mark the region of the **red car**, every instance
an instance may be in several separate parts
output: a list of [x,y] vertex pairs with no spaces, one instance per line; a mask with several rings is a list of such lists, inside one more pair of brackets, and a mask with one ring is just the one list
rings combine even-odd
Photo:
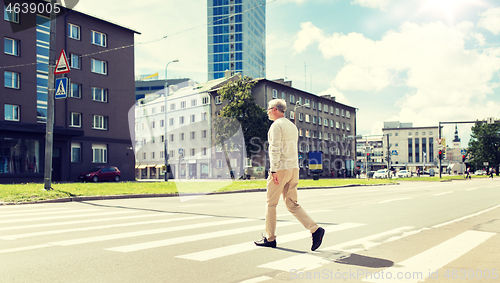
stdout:
[[96,167],[92,169],[87,172],[81,173],[79,176],[79,180],[82,181],[91,181],[96,182],[100,181],[113,180],[117,182],[120,181],[121,176],[121,172],[120,171],[117,167],[111,166],[102,166],[100,167]]

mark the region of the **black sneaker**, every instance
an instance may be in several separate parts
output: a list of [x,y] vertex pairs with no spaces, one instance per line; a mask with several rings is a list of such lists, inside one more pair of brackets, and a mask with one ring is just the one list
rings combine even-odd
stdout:
[[325,231],[323,228],[319,227],[312,235],[312,239],[313,243],[312,244],[311,250],[314,251],[321,245],[322,241]]
[[275,248],[276,246],[276,240],[270,242],[264,237],[260,240],[255,242],[254,241],[255,245],[265,247],[270,247]]

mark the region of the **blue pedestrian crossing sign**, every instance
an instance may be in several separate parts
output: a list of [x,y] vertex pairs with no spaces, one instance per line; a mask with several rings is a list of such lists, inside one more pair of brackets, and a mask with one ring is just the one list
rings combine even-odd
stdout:
[[69,83],[69,78],[65,78],[59,78],[55,80],[55,98],[58,99],[67,98],[68,87]]
[[465,155],[466,154],[466,150],[464,149],[462,149],[461,152],[462,155]]

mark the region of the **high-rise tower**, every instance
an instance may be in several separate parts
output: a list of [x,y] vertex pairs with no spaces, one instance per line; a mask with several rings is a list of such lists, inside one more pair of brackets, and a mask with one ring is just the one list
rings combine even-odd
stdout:
[[264,78],[266,75],[265,4],[265,0],[207,0],[208,40],[208,80],[217,79],[223,77],[226,70],[229,70],[233,74],[239,72],[244,76],[248,76],[254,78]]

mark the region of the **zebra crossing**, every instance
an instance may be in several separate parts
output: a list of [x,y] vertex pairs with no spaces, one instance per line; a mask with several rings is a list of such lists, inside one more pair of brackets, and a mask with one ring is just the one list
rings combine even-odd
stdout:
[[[255,235],[264,229],[263,219],[239,217],[221,217],[212,215],[173,213],[101,208],[74,209],[70,206],[58,207],[39,205],[20,207],[0,207],[0,259],[7,254],[80,245],[87,247],[97,247],[105,252],[132,255],[154,249],[166,249],[170,247],[190,243],[216,240],[219,244],[214,247],[209,245],[195,251],[177,252],[170,256],[186,264],[195,266],[201,263],[247,255],[249,253],[267,253],[270,249],[256,247],[252,241],[243,240],[239,242],[221,245],[227,237],[234,237],[240,235]],[[305,251],[297,253],[281,255],[281,259],[264,260],[252,267],[262,271],[262,276],[252,277],[239,282],[263,282],[275,279],[272,275],[285,273],[291,270],[306,271],[315,270],[327,265],[336,264],[339,255],[348,255],[364,251],[414,235],[426,230],[438,228],[417,228],[410,226],[404,226],[378,232],[340,243],[325,241],[320,249],[314,252]],[[425,273],[442,267],[453,260],[462,256],[497,234],[492,232],[466,231],[388,268],[373,272],[404,272],[417,271]],[[286,247],[290,243],[305,241],[309,244],[311,235],[293,217],[288,220],[279,221],[277,226],[283,233],[279,235],[278,245]],[[355,230],[364,236],[363,228],[371,226],[365,223],[356,223],[346,222],[333,225],[325,225],[326,239],[335,239],[331,236]],[[369,278],[360,278],[366,282],[386,282]],[[472,217],[499,207],[498,206],[473,214]],[[328,212],[323,209],[309,213]],[[151,239],[155,236],[161,235],[160,239]],[[419,282],[412,279],[403,282]],[[278,217],[288,217],[288,213]],[[331,255],[336,254],[337,258]]]

